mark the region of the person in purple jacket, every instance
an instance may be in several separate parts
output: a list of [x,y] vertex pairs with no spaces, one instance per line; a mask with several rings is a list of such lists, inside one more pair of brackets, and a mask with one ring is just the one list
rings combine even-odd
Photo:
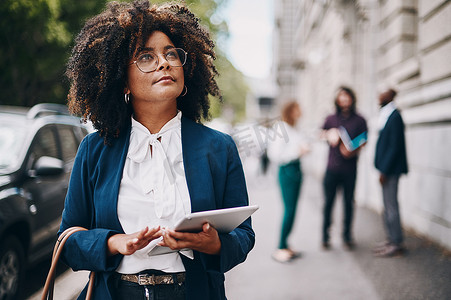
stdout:
[[[215,78],[217,72],[213,64],[215,58],[214,45],[208,33],[199,23],[199,19],[184,5],[174,3],[151,6],[147,0],[130,3],[111,2],[105,11],[89,20],[78,36],[68,65],[67,74],[71,84],[69,95],[69,109],[92,122],[97,131],[87,136],[81,143],[74,162],[59,233],[75,225],[89,229],[70,236],[64,248],[63,259],[74,270],[88,270],[96,272],[93,299],[194,299],[226,299],[223,274],[244,261],[256,242],[250,217],[231,232],[219,232],[206,222],[201,232],[174,232],[174,225],[188,213],[249,205],[244,175],[237,149],[231,137],[200,124],[201,118],[208,118],[209,96],[221,97]],[[85,299],[86,287],[78,298]]]
[[326,250],[330,249],[330,234],[329,232],[332,220],[332,213],[337,190],[341,187],[343,194],[344,206],[344,217],[342,237],[345,249],[352,250],[355,246],[352,234],[352,226],[354,207],[354,194],[357,170],[357,163],[358,157],[361,147],[351,150],[347,149],[340,137],[339,130],[341,127],[345,129],[352,140],[363,133],[367,132],[367,125],[365,119],[356,112],[356,96],[351,88],[343,86],[338,89],[335,101],[336,112],[327,117],[323,126],[322,136],[325,137],[329,145],[328,161],[323,183],[325,199],[323,214],[322,241],[322,247]]

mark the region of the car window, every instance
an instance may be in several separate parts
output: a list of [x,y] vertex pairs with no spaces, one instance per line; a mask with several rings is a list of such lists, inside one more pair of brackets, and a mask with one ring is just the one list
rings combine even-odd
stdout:
[[60,158],[58,154],[58,147],[55,135],[53,130],[51,126],[47,126],[40,129],[35,136],[30,153],[28,165],[32,170],[35,163],[39,158],[43,156],[47,156],[56,158]]
[[21,162],[19,155],[23,147],[24,141],[26,134],[26,130],[24,127],[12,122],[7,122],[7,120],[3,120],[0,124],[0,170],[4,170],[17,167]]
[[64,125],[60,125],[58,126],[57,126],[59,138],[60,138],[62,151],[63,161],[66,162],[73,160],[76,154],[78,146],[78,143],[74,134],[73,127],[71,126]]

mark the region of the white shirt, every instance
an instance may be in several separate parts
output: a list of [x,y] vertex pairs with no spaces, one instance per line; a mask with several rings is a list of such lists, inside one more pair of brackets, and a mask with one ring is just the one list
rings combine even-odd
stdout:
[[[130,143],[123,171],[118,198],[118,217],[123,229],[127,234],[139,231],[147,226],[151,228],[158,226],[172,228],[178,220],[191,212],[190,198],[184,170],[183,162],[181,136],[181,111],[176,116],[164,125],[158,133],[152,135],[146,127],[132,118],[132,125],[130,137]],[[166,247],[155,246],[161,239],[153,241],[147,246],[131,255],[125,256],[116,271],[123,274],[132,274],[148,269],[154,269],[169,272],[180,272],[185,271],[180,255]],[[193,257],[192,250],[185,250],[180,252],[189,257]]]
[[378,122],[378,129],[381,130],[385,127],[387,121],[390,116],[396,108],[395,102],[391,101],[380,109],[379,117]]
[[275,162],[280,165],[282,165],[298,159],[300,158],[301,154],[301,149],[307,146],[302,136],[296,128],[291,126],[287,123],[283,121],[280,121],[275,124],[274,132],[282,134],[273,134],[274,138],[268,145],[268,156],[270,160]]

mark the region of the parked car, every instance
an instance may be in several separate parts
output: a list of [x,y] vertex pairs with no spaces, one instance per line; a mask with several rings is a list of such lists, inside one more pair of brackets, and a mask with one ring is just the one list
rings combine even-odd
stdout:
[[88,128],[78,118],[69,115],[65,106],[56,104],[38,104],[30,109],[19,107],[0,106],[0,300],[17,299],[28,267],[45,258],[50,258],[60,222],[70,175],[76,152],[81,141],[88,132]]

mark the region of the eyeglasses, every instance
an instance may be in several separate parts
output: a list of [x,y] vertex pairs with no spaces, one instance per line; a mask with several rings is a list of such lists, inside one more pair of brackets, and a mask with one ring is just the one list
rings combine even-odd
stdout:
[[[152,72],[156,70],[159,64],[158,55],[153,52],[147,52],[140,54],[138,58],[129,65],[136,64],[139,70],[145,73]],[[171,67],[182,67],[186,62],[187,56],[187,52],[180,48],[172,48],[162,55]]]

